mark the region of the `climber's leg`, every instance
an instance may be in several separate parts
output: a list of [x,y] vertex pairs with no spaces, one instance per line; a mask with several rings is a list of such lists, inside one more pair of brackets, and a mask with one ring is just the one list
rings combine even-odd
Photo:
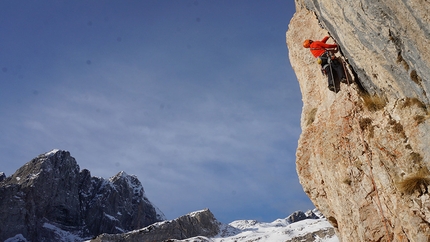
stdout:
[[343,65],[339,59],[335,59],[333,62],[333,68],[335,71],[339,81],[343,83],[346,83],[347,79],[346,80],[345,72],[343,68]]
[[328,83],[328,87],[330,91],[336,92],[336,88],[334,80],[334,71],[330,64],[324,66],[324,70],[327,75]]

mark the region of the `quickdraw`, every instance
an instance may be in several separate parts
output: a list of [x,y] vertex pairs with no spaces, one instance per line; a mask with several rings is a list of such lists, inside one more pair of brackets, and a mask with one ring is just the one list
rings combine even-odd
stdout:
[[326,59],[329,64],[330,62],[330,60],[334,60],[336,57],[330,50],[326,50],[325,52],[316,58],[317,59],[317,63],[321,65],[323,65],[325,61]]

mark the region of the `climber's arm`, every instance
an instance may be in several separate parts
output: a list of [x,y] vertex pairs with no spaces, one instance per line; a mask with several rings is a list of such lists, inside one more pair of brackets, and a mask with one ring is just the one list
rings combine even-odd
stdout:
[[328,49],[334,49],[338,47],[338,45],[336,44],[326,44],[327,40],[331,37],[327,36],[326,36],[320,41],[323,42],[319,45],[323,48]]
[[327,41],[330,37],[329,36],[325,36],[321,41],[321,42],[326,43]]
[[320,42],[317,44],[317,47],[325,49],[334,49],[338,47],[338,45],[336,44],[328,44]]
[[322,47],[326,49],[331,49],[336,48],[339,46],[336,44],[325,44],[325,43],[321,45]]

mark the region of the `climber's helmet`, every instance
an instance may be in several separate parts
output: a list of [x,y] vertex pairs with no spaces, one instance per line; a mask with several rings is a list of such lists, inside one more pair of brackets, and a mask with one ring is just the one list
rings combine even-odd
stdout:
[[305,48],[309,48],[311,43],[314,42],[312,40],[308,39],[306,39],[303,43],[303,47]]

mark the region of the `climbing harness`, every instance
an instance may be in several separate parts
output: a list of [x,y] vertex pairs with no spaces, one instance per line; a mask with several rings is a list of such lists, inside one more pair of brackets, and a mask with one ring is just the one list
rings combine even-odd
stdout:
[[354,79],[352,80],[350,80],[347,70],[347,58],[345,58],[345,57],[340,46],[338,46],[338,50],[341,56],[342,57],[339,57],[341,60],[343,69],[347,84],[349,85],[353,83]]
[[325,72],[325,68],[329,65],[331,64],[331,59],[330,55],[327,50],[326,52],[317,57],[317,62],[320,66],[321,64],[321,70],[324,75],[325,75],[329,74]]
[[[322,74],[326,76],[331,75],[328,77],[329,85],[328,83],[328,88],[332,91],[336,92],[336,87],[333,73],[333,69],[332,64],[336,57],[334,55],[330,50],[326,50],[324,53],[317,57],[317,63],[321,65],[321,70]],[[330,73],[327,73],[327,69],[331,70],[330,71]]]

